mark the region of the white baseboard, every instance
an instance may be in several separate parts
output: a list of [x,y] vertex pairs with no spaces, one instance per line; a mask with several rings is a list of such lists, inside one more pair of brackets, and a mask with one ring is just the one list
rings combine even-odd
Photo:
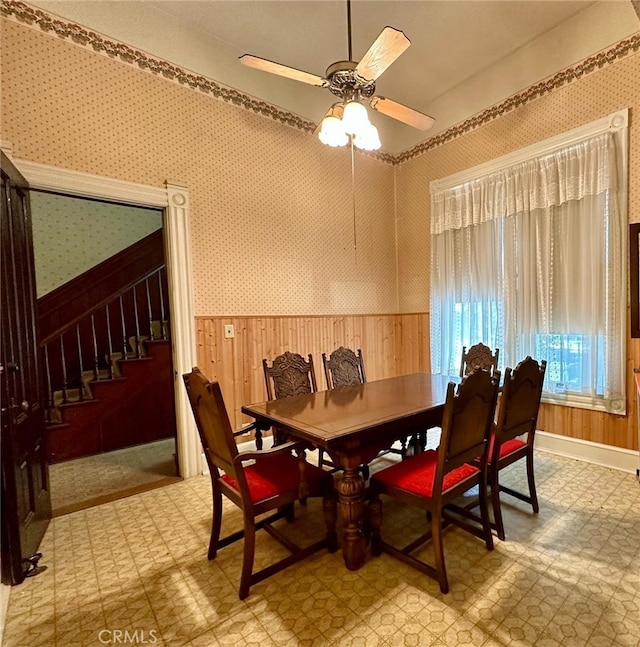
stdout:
[[564,436],[542,431],[536,431],[535,442],[536,449],[571,458],[631,473],[636,474],[640,466],[640,453],[636,451]]

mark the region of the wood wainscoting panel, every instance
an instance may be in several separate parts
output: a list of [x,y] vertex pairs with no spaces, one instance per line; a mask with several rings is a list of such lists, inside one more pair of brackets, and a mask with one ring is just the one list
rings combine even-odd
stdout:
[[[407,314],[323,316],[238,316],[224,317],[196,316],[197,354],[198,365],[209,379],[219,381],[233,427],[237,429],[251,420],[239,412],[242,405],[264,401],[267,397],[261,360],[265,357],[270,363],[273,358],[287,350],[306,356],[312,353],[319,390],[327,389],[322,364],[322,352],[328,354],[340,346],[362,349],[367,379],[374,380],[416,372],[430,371],[429,328],[428,313]],[[234,337],[226,339],[224,335],[225,324],[234,326]]]
[[626,415],[619,415],[593,410],[546,404],[541,404],[538,420],[537,428],[544,431],[573,438],[631,450],[638,450],[637,393],[633,373],[630,369],[628,373],[627,396],[626,394],[627,408]]
[[640,366],[640,339],[628,339],[626,353],[627,378],[626,391],[626,415],[609,414],[605,412],[546,404],[542,403],[539,414],[537,428],[544,431],[573,438],[635,451],[639,450],[638,421],[638,396],[635,379],[634,369]]
[[[240,413],[240,405],[265,401],[266,393],[261,361],[264,357],[269,361],[286,350],[306,355],[312,353],[319,390],[326,389],[321,357],[322,352],[329,353],[341,345],[362,349],[367,379],[374,380],[409,373],[430,371],[429,313],[410,314],[319,316],[236,316],[227,317],[197,316],[196,321],[198,365],[208,378],[220,382],[233,427],[237,429],[251,420]],[[627,386],[627,415],[622,416],[584,409],[542,404],[538,420],[538,429],[567,437],[634,450],[638,450],[638,434],[636,418],[636,389],[631,366],[640,366],[640,341],[632,340],[629,349],[629,382]],[[224,339],[224,325],[234,325],[235,338]]]

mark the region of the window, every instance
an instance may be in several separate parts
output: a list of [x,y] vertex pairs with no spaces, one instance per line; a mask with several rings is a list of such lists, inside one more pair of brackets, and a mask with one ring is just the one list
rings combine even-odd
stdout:
[[480,341],[500,351],[501,366],[514,366],[527,355],[547,361],[544,397],[546,401],[625,414],[626,250],[623,234],[626,230],[626,139],[627,111],[621,111],[589,125],[474,169],[431,184],[431,350],[433,372],[457,374],[462,348]]

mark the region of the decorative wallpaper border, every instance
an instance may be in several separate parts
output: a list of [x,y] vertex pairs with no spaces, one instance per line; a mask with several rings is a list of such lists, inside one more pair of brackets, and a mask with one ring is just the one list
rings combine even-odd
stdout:
[[621,41],[609,49],[601,51],[587,58],[575,65],[567,68],[487,109],[400,154],[394,156],[394,165],[401,164],[468,132],[527,103],[551,92],[588,74],[613,63],[640,50],[640,31],[629,38]]
[[[124,44],[104,37],[77,24],[60,20],[48,13],[18,0],[1,0],[0,14],[65,39],[70,39],[76,44],[162,77],[169,80],[262,115],[311,134],[316,128],[316,124],[265,102],[257,100],[237,90],[225,86]],[[452,127],[397,155],[382,152],[364,153],[386,163],[397,166],[464,134],[554,90],[639,51],[640,47],[640,31],[629,38],[619,42],[610,48],[597,53],[524,90]],[[638,0],[633,0],[634,7],[638,10]]]
[[[2,0],[0,6],[0,14],[51,34],[63,39],[69,39],[75,44],[89,49],[164,78],[221,100],[257,113],[308,133],[314,133],[317,124],[266,102],[258,100],[239,91],[133,48],[127,44],[106,38],[75,23],[63,21],[40,9],[35,8],[18,0]],[[390,164],[394,164],[394,156],[384,152],[359,152]]]

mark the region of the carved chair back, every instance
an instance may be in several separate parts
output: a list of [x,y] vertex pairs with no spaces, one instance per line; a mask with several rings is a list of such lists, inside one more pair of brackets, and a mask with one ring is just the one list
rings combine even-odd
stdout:
[[[504,382],[495,430],[497,445],[526,434],[528,444],[533,445],[536,424],[540,405],[546,366],[545,359],[540,363],[528,356],[517,365],[512,372],[510,368],[506,369]],[[494,449],[499,453],[499,446]]]
[[366,383],[366,378],[361,348],[357,350],[357,355],[352,349],[341,346],[330,354],[328,359],[326,353],[322,353],[322,357],[326,381],[328,389],[332,389],[336,387],[361,384]]
[[307,361],[299,354],[287,351],[274,359],[269,367],[266,358],[262,361],[265,379],[268,400],[280,399],[297,395],[312,393],[317,391],[317,385],[312,355],[309,353]]
[[485,369],[476,369],[465,375],[454,396],[454,385],[450,382],[444,409],[440,446],[438,450],[438,465],[434,483],[442,486],[444,475],[465,463],[471,463],[478,456],[486,457],[498,392],[499,372],[493,373]]
[[499,354],[499,348],[492,352],[490,348],[481,342],[473,345],[467,350],[467,346],[463,346],[460,370],[460,377],[463,377],[475,369],[480,368],[487,370],[493,373],[497,371]]

